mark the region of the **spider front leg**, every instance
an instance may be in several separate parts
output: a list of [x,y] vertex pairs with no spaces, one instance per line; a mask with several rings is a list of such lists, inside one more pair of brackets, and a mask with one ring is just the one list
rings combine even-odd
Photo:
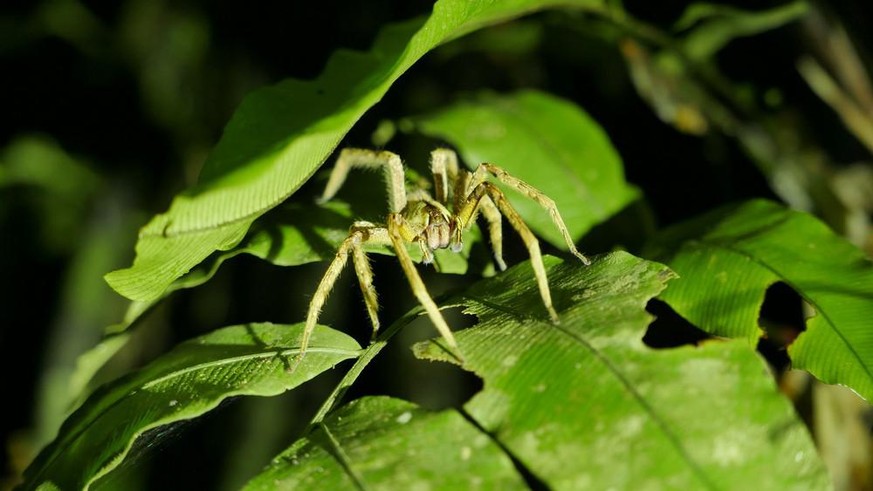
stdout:
[[489,198],[519,234],[528,250],[541,297],[551,319],[555,323],[559,323],[559,317],[553,306],[552,300],[538,240],[502,192],[495,186],[488,182],[480,182],[471,192],[457,215],[458,226],[464,228],[468,227],[485,197]]
[[323,203],[334,197],[344,183],[350,171],[354,168],[384,168],[390,212],[400,212],[407,205],[407,197],[405,189],[405,175],[401,159],[397,154],[387,151],[378,151],[354,148],[346,148],[341,151],[329,178],[328,182],[322,195],[316,202]]
[[378,302],[376,292],[373,286],[373,274],[367,256],[363,249],[363,243],[377,243],[387,245],[391,243],[388,237],[388,230],[383,227],[379,227],[371,223],[362,221],[354,223],[347,238],[340,245],[333,260],[319,284],[310,302],[303,334],[300,343],[298,360],[304,356],[322,308],[334,286],[336,281],[347,263],[350,250],[352,252],[355,271],[373,327],[374,338],[380,326],[378,318]]
[[[451,209],[456,214],[462,207],[468,194],[467,190],[470,182],[471,174],[465,170],[459,168],[456,152],[447,148],[437,148],[431,152],[431,167],[435,188],[435,199],[446,206],[450,205],[449,201],[451,192]],[[502,226],[500,213],[487,196],[482,199],[479,209],[488,224],[489,236],[495,261],[501,271],[506,269],[502,251]],[[459,252],[462,247],[462,237],[463,227],[456,227],[453,232],[451,247],[454,252]],[[469,219],[475,221],[475,215]]]
[[438,307],[428,292],[421,278],[416,269],[413,261],[406,248],[406,243],[411,240],[409,231],[406,227],[402,215],[398,213],[391,213],[388,218],[388,233],[397,257],[408,280],[413,293],[424,308],[435,327],[445,340],[450,350],[459,360],[463,360],[456,341]]
[[536,188],[511,175],[499,167],[492,164],[482,163],[475,170],[468,186],[468,194],[484,182],[489,173],[501,182],[540,204],[549,214],[553,222],[562,235],[570,251],[586,265],[590,265],[590,260],[577,249],[562,218],[554,201]]

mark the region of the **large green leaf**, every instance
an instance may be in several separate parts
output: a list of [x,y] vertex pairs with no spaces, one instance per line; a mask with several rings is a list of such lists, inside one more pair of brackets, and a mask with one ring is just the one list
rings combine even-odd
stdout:
[[497,2],[489,1],[444,0],[437,2],[430,17],[387,27],[381,33],[368,53],[341,51],[332,56],[322,74],[312,81],[289,80],[252,92],[243,102],[226,128],[224,134],[205,164],[198,186],[176,197],[168,211],[155,217],[141,231],[133,267],[107,274],[106,280],[120,293],[132,299],[145,300],[156,298],[174,281],[216,250],[226,250],[239,243],[253,220],[284,200],[314,173],[363,113],[379,101],[396,79],[429,50],[447,41],[482,27],[540,9],[556,6],[594,7],[601,3],[597,0],[516,0]]
[[[578,107],[570,102],[537,91],[524,91],[506,96],[484,94],[473,100],[449,106],[432,114],[412,119],[417,128],[424,133],[445,139],[457,148],[468,166],[475,168],[479,163],[488,162],[500,166],[513,175],[536,187],[555,201],[573,238],[577,240],[592,227],[616,213],[638,197],[638,191],[624,180],[622,163],[619,155],[600,126]],[[564,240],[547,213],[538,203],[506,186],[501,186],[513,198],[513,204],[535,232],[556,246],[565,247]]]
[[511,461],[494,442],[455,410],[432,412],[422,409],[411,403],[386,397],[368,397],[354,401],[332,414],[311,433],[275,458],[269,467],[246,486],[246,490],[305,489],[355,490],[362,489],[525,489],[524,482],[514,468]]
[[661,296],[676,312],[706,331],[721,336],[745,338],[755,344],[762,333],[758,326],[759,313],[766,289],[775,282],[784,282],[800,294],[815,310],[815,316],[807,320],[806,330],[787,349],[794,367],[807,370],[825,382],[849,386],[867,400],[873,399],[873,263],[860,251],[811,215],[790,210],[769,201],[756,200],[716,210],[697,219],[664,231],[649,247],[648,256],[666,262],[682,278],[672,284]]
[[119,466],[139,438],[143,448],[160,436],[160,427],[197,417],[209,411],[228,398],[241,395],[276,395],[303,383],[344,360],[357,357],[361,347],[348,335],[320,326],[315,330],[306,357],[296,364],[302,324],[292,326],[261,323],[227,327],[184,343],[139,371],[101,388],[67,419],[55,440],[44,449],[25,472],[25,488],[30,489],[49,484],[65,489],[83,489]]
[[[466,412],[534,475],[552,489],[825,489],[828,479],[810,437],[788,401],[780,395],[763,361],[741,341],[712,341],[701,345],[659,350],[649,348],[641,341],[650,317],[644,310],[647,301],[664,289],[666,281],[674,275],[665,267],[620,252],[596,259],[588,268],[547,258],[549,278],[562,324],[552,325],[544,313],[528,263],[475,285],[457,300],[480,319],[475,327],[457,333],[457,340],[466,359],[464,366],[484,379],[484,389],[465,405]],[[438,340],[420,346],[421,357],[450,360]]]
[[[123,321],[107,328],[105,337],[96,345],[79,357],[68,387],[71,394],[80,394],[80,399],[84,398],[88,386],[94,376],[131,338],[130,328],[147,312],[161,300],[177,290],[199,286],[213,277],[224,262],[240,254],[247,254],[255,256],[280,266],[293,266],[333,258],[339,245],[347,236],[349,226],[356,216],[347,204],[335,200],[322,206],[291,203],[278,207],[270,214],[257,221],[241,243],[229,250],[214,254],[177,279],[157,298],[145,301],[132,301]],[[474,228],[464,234],[464,248],[457,254],[447,249],[435,251],[433,266],[442,273],[463,274],[467,272],[467,260],[472,246],[481,240],[478,230]],[[366,252],[394,255],[390,247],[365,245]],[[411,243],[408,251],[414,260],[420,261],[422,249]]]
[[[468,163],[482,161],[486,155],[516,176],[535,186],[555,200],[574,238],[578,239],[592,226],[613,214],[638,195],[637,191],[624,181],[620,158],[598,125],[571,103],[542,93],[528,91],[502,97],[484,96],[472,103],[462,102],[431,115],[413,119],[423,132],[443,136],[461,148]],[[199,285],[212,276],[223,262],[239,254],[251,254],[278,265],[290,266],[332,258],[353,220],[362,218],[377,221],[386,211],[368,204],[352,207],[336,200],[322,206],[293,203],[279,208],[256,222],[238,245],[205,261],[172,284],[165,292]],[[509,191],[514,204],[533,229],[559,247],[565,244],[543,207],[526,197]],[[443,272],[465,274],[469,246],[479,239],[477,233],[465,237],[465,248],[461,256],[442,250],[436,252],[436,267]],[[390,247],[368,247],[369,252],[391,254]],[[410,253],[416,261],[421,254],[418,247],[410,247]],[[483,121],[490,122],[487,131],[483,129]],[[377,195],[384,190],[372,190]]]

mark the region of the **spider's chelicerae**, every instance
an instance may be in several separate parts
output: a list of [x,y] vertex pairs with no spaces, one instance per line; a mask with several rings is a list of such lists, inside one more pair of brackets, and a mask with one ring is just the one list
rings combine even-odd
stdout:
[[363,244],[378,244],[392,247],[415,295],[454,354],[459,355],[456,341],[439,309],[429,294],[406,247],[407,243],[419,244],[425,265],[431,263],[435,249],[450,248],[455,252],[462,250],[462,233],[475,223],[479,211],[487,221],[495,262],[502,271],[506,268],[502,253],[502,214],[519,234],[527,247],[544,306],[553,322],[558,322],[558,316],[553,306],[538,241],[500,189],[486,179],[491,176],[535,201],[548,211],[554,223],[562,234],[571,252],[587,265],[590,261],[577,250],[553,200],[538,190],[495,165],[482,162],[473,173],[460,168],[454,151],[442,148],[431,152],[431,166],[434,182],[433,196],[423,189],[406,192],[404,167],[399,156],[391,152],[349,148],[341,151],[319,202],[324,203],[337,193],[353,168],[383,169],[386,177],[389,209],[386,225],[362,221],[354,222],[347,237],[341,244],[310,302],[300,349],[302,357],[323,306],[351,252],[355,269],[375,335],[379,328],[377,295],[373,285],[373,274],[363,248]]

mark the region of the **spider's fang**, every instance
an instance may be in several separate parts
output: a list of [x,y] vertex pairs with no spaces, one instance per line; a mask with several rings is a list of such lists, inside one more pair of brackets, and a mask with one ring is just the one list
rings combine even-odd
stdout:
[[432,264],[434,260],[434,257],[431,250],[423,246],[422,250],[423,254],[422,259],[422,263],[426,265]]
[[441,249],[448,247],[450,242],[450,226],[446,223],[436,223],[429,225],[425,232],[428,246],[431,250]]

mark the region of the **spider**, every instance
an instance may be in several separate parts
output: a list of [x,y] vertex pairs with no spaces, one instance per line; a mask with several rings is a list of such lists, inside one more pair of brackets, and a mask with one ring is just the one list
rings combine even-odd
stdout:
[[373,282],[373,273],[363,247],[364,243],[392,246],[413,292],[454,355],[462,359],[455,339],[439,309],[427,290],[406,247],[410,242],[420,246],[424,265],[433,262],[433,250],[447,248],[458,253],[462,248],[462,233],[475,223],[480,211],[487,224],[495,262],[500,270],[506,270],[502,252],[502,215],[520,235],[529,253],[543,303],[552,321],[558,323],[558,316],[553,306],[538,240],[498,187],[486,180],[490,176],[534,200],[549,212],[552,220],[563,236],[570,251],[586,265],[591,263],[576,247],[553,200],[538,190],[493,164],[481,163],[473,173],[459,167],[456,152],[446,148],[438,148],[431,152],[431,167],[434,183],[433,197],[425,189],[406,190],[404,168],[400,157],[392,152],[353,148],[346,148],[341,151],[318,203],[323,203],[334,197],[353,168],[383,169],[387,183],[389,213],[385,225],[363,221],[354,222],[319,284],[310,302],[299,354],[304,354],[323,306],[351,252],[355,270],[375,336],[379,329],[378,302]]

